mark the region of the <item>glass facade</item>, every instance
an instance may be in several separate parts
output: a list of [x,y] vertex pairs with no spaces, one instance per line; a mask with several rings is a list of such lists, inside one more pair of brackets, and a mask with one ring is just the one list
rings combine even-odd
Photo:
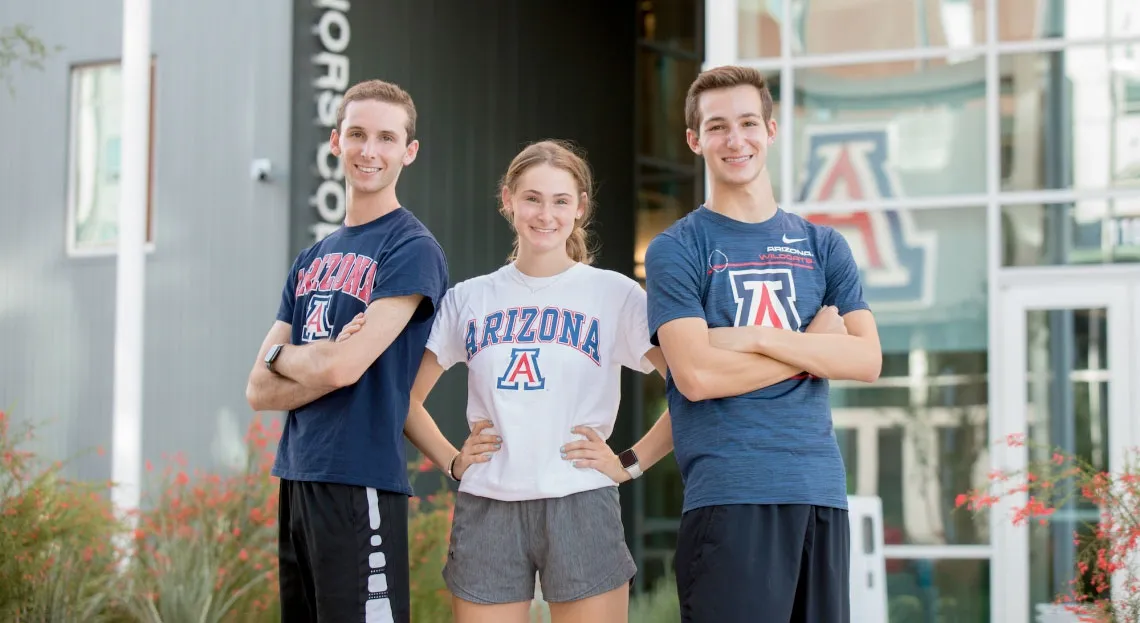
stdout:
[[[777,198],[785,209],[840,230],[853,250],[883,341],[883,371],[875,384],[833,382],[833,416],[852,495],[878,496],[882,502],[890,621],[1004,621],[1001,599],[1023,600],[1033,611],[1071,578],[1072,542],[1059,537],[1083,509],[1027,532],[1024,596],[994,593],[1004,548],[994,528],[1003,520],[954,510],[956,495],[984,483],[993,463],[991,440],[1006,422],[995,414],[1003,371],[994,369],[999,345],[1001,285],[1037,270],[1084,270],[1140,260],[1140,0],[704,0],[694,25],[704,22],[703,68],[728,64],[752,65],[769,76],[780,131],[767,160]],[[1111,443],[1106,421],[1107,377],[1104,312],[1091,306],[1027,313],[1025,335],[1015,336],[1017,347],[1029,356],[1027,419],[1052,431],[1043,438],[1097,459]],[[637,230],[639,257],[651,238],[701,202],[702,175],[680,176],[680,170],[701,172],[701,164],[684,149],[682,120],[672,117],[640,126],[643,155]],[[667,459],[637,484],[636,534],[642,586],[660,576],[674,547],[682,487],[673,461]],[[642,59],[657,77],[643,76],[641,108],[666,117],[678,113],[694,67],[643,52]],[[663,409],[663,382],[647,376],[640,395],[644,431]],[[1047,376],[1071,379],[1065,392],[1036,391]],[[677,170],[669,175],[652,167],[658,158]],[[642,2],[647,12],[670,3]],[[1140,293],[1140,272],[1128,275]]]
[[[701,70],[704,57],[704,3],[700,0],[639,1],[638,6],[637,160],[636,173],[638,205],[635,226],[635,277],[644,284],[644,255],[651,238],[699,204],[703,195],[703,163],[692,154],[685,141],[684,102],[688,86]],[[670,455],[624,491],[623,496],[633,496],[630,547],[640,570],[635,579],[636,590],[646,590],[665,577],[676,545],[676,530],[682,503],[683,489],[678,466]],[[632,439],[640,439],[666,408],[664,381],[659,375],[633,375],[638,391],[635,399],[639,416],[633,424]]]

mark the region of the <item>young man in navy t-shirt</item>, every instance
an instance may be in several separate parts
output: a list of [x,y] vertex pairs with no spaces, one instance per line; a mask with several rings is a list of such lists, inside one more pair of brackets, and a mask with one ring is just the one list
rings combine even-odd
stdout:
[[[281,479],[279,517],[280,592],[283,621],[327,621],[406,622],[410,620],[407,520],[408,497],[412,492],[406,471],[403,435],[411,388],[439,302],[449,284],[444,253],[428,229],[396,199],[396,182],[403,168],[413,163],[419,147],[415,135],[416,112],[411,97],[399,87],[378,80],[353,85],[344,95],[330,139],[331,153],[339,158],[344,171],[347,209],[344,226],[297,256],[286,282],[276,321],[264,341],[249,380],[246,396],[254,410],[288,410],[272,473]],[[334,341],[339,331],[361,312],[368,321],[351,340]]]
[[684,479],[684,507],[674,565],[683,621],[729,623],[752,621],[846,623],[849,619],[849,537],[845,469],[833,431],[827,379],[876,380],[882,363],[876,325],[863,296],[858,270],[846,241],[833,230],[784,211],[775,203],[765,159],[776,132],[771,95],[760,72],[743,67],[720,67],[703,72],[691,85],[686,102],[687,141],[691,149],[704,158],[710,182],[707,202],[652,240],[646,258],[649,323],[654,342],[661,345],[670,373],[667,388],[676,455]]

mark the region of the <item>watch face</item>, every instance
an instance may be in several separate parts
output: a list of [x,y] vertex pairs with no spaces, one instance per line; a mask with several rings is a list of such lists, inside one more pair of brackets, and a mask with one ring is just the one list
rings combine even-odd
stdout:
[[621,452],[619,458],[623,468],[629,468],[638,463],[638,460],[636,455],[632,449]]

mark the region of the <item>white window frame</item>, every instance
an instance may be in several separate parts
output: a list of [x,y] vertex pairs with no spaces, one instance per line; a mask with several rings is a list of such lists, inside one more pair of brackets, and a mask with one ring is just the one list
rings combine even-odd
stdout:
[[[998,333],[990,352],[997,355],[1000,379],[990,390],[996,394],[990,420],[991,438],[1027,434],[1027,391],[1026,312],[1031,310],[1107,308],[1111,346],[1106,366],[1109,378],[1109,470],[1122,470],[1126,449],[1137,445],[1140,426],[1130,420],[1136,405],[1140,405],[1140,392],[1132,381],[1140,374],[1140,270],[1130,266],[1096,266],[1005,271],[1001,280],[1000,314],[996,322]],[[1027,525],[1014,526],[1010,519],[1012,508],[1026,504],[1026,493],[1006,497],[990,511],[992,540],[995,555],[991,561],[991,591],[993,596],[1008,595],[1006,599],[992,598],[992,621],[1029,621],[1032,614],[1029,609],[1029,529]],[[1014,471],[1025,470],[1028,460],[1026,448],[994,444],[991,465],[995,470]]]
[[[65,250],[69,258],[81,258],[114,257],[118,251],[118,237],[101,244],[81,244],[77,238],[77,230],[79,155],[79,138],[81,103],[81,91],[79,83],[82,72],[102,68],[121,66],[121,62],[117,59],[73,64],[69,69],[69,87],[70,91],[68,137],[68,164],[66,184]],[[149,150],[150,173],[148,183],[148,202],[147,206],[148,222],[147,240],[144,247],[148,254],[153,253],[154,249],[155,214],[153,193],[154,189],[154,145],[152,131]],[[151,116],[151,125],[153,130],[154,116],[153,107],[154,95],[154,65],[152,59]]]

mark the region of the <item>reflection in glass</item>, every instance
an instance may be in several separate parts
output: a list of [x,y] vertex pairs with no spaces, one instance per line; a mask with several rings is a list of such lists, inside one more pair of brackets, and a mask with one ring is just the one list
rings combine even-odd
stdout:
[[780,36],[780,20],[781,1],[761,0],[738,0],[737,17],[738,39],[738,58],[745,59],[779,57],[781,53]]
[[990,619],[990,589],[989,562],[985,560],[954,560],[892,559],[887,561],[888,618],[891,623],[988,623]]
[[73,238],[76,248],[111,246],[117,240],[117,219],[119,199],[121,105],[120,68],[116,63],[76,68],[73,73],[74,100],[72,157],[73,167],[71,192],[72,196]]
[[848,495],[857,495],[856,484],[858,457],[858,429],[842,428],[835,428],[834,432],[837,443],[840,449],[846,472],[847,482],[846,490]]
[[639,101],[638,106],[638,152],[641,157],[691,167],[695,157],[686,145],[684,107],[687,90],[700,69],[700,63],[696,60],[663,54],[643,46],[638,52]]
[[[1034,310],[1027,312],[1026,325],[1028,395],[1027,416],[1030,461],[1048,461],[1054,449],[1077,456],[1097,470],[1108,469],[1108,321],[1105,309],[1076,310]],[[1074,531],[1097,524],[1099,515],[1095,507],[1081,496],[1058,490],[1057,500],[1069,500],[1043,523],[1031,522],[1029,556],[1031,608],[1053,602],[1055,597],[1069,593],[1075,569],[1077,550],[1073,543]]]
[[[661,581],[669,581],[672,572],[671,565],[677,542],[677,534],[683,502],[684,487],[679,468],[674,457],[670,454],[649,470],[622,496],[631,495],[636,499],[637,515],[632,522],[633,534],[632,549],[638,560],[638,576],[634,581],[639,590],[651,589]],[[667,405],[664,379],[655,373],[650,375],[639,375],[641,396],[640,430],[633,438],[640,438],[644,431],[648,431],[661,415]]]
[[[891,389],[908,399],[903,404],[849,405],[853,394],[869,394],[870,389],[857,389],[845,383],[842,390],[833,391],[833,411],[840,444],[848,471],[850,492],[881,497],[883,508],[884,542],[888,545],[950,545],[988,543],[986,516],[956,511],[955,496],[984,482],[988,459],[986,443],[986,355],[982,352],[911,353],[917,367],[939,372],[925,377],[882,377],[877,384],[895,386]],[[875,448],[874,455],[864,456],[856,453],[860,447]],[[957,361],[940,363],[943,358]]]
[[[643,477],[646,483],[645,514],[646,518],[664,518],[679,516],[683,503],[683,488],[679,468],[675,460],[670,456],[647,471]],[[645,375],[644,392],[644,407],[642,415],[642,424],[647,432],[661,415],[667,406],[665,395],[665,381],[658,374]]]
[[[635,120],[636,160],[634,164],[637,202],[635,219],[634,276],[644,282],[644,257],[648,242],[699,204],[703,193],[703,164],[687,146],[685,136],[684,101],[689,86],[700,71],[704,51],[701,14],[703,3],[692,0],[639,0]],[[624,519],[630,534],[631,548],[639,571],[632,586],[636,593],[651,589],[665,577],[676,545],[676,534],[682,506],[683,486],[675,459],[667,456],[622,494]],[[632,390],[628,394],[633,401],[636,417],[630,424],[632,440],[640,439],[665,409],[665,381],[656,375],[632,375]]]
[[[968,0],[862,0],[856,3],[849,0],[792,0],[791,5],[792,54],[822,54],[933,47],[964,47],[985,43],[984,3]],[[782,4],[779,0],[738,0],[738,55],[744,59],[775,57],[780,55]]]
[[1065,51],[1003,55],[999,62],[1003,90],[1000,96],[1002,145],[1002,189],[1016,191],[1065,188],[1096,189],[1140,183],[1140,62],[1132,45],[1071,47]]
[[1105,263],[1140,262],[1140,199],[1119,199],[1115,200],[1083,200],[1075,203],[1006,205],[1002,209],[1003,266],[1040,266]]
[[970,0],[865,0],[858,2],[843,0],[792,0],[793,12],[798,18],[795,28],[797,36],[793,46],[797,53],[818,54],[928,47],[962,47],[984,43],[984,5]]
[[986,175],[984,89],[984,68],[981,58],[949,65],[942,62],[922,65],[916,61],[868,64],[796,70],[797,108],[795,116],[796,200],[816,202],[984,193]]
[[989,541],[986,516],[955,511],[955,496],[983,483],[987,472],[988,370],[985,211],[984,207],[901,211],[873,211],[850,214],[808,215],[809,219],[831,225],[847,240],[859,268],[865,297],[876,317],[883,351],[882,373],[874,384],[837,381],[831,383],[833,417],[837,428],[847,429],[860,438],[856,444],[844,443],[843,451],[856,446],[861,453],[845,460],[856,468],[853,489],[860,494],[881,496],[884,515],[884,542],[888,545],[938,545],[983,544]]
[[653,238],[700,204],[698,175],[702,169],[697,165],[693,165],[686,174],[671,168],[661,168],[643,164],[639,172],[638,207],[636,214],[634,271],[637,279],[645,281],[644,265],[645,253]]
[[999,40],[1012,41],[1049,38],[1078,38],[1124,37],[1140,34],[1140,3],[1132,0],[997,0]]
[[699,40],[702,36],[693,25],[698,18],[698,11],[704,9],[697,0],[638,0],[638,37],[643,43],[657,44],[680,50],[696,53]]

